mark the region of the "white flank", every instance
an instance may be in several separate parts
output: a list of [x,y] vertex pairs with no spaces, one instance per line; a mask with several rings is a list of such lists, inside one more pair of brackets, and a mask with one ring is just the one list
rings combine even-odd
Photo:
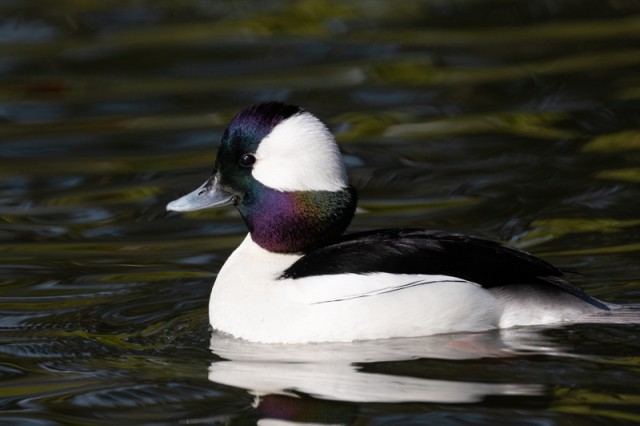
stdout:
[[421,336],[455,332],[468,332],[525,325],[537,325],[578,321],[598,309],[568,294],[540,294],[528,286],[512,286],[488,290],[475,283],[444,275],[424,275],[383,273],[328,275],[314,276],[297,279],[277,279],[282,273],[301,256],[271,253],[254,243],[249,235],[229,258],[220,271],[212,291],[209,309],[211,325],[215,329],[249,341],[267,343],[290,343],[333,342]]
[[348,179],[340,152],[332,134],[322,122],[310,113],[304,112],[287,119],[275,126],[271,133],[262,140],[256,152],[256,162],[252,173],[255,179],[268,187],[281,191],[337,191],[343,189],[347,186]]
[[248,236],[225,263],[216,280],[210,300],[210,320],[214,329],[251,341],[269,343],[297,343],[358,340],[416,336],[461,331],[476,331],[497,328],[501,313],[501,304],[494,296],[476,284],[448,276],[434,275],[400,275],[384,273],[313,276],[309,278],[277,280],[278,276],[300,256],[270,253],[257,245]]

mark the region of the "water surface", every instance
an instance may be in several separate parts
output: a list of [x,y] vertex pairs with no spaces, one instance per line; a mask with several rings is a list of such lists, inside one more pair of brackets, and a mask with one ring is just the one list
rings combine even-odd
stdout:
[[264,347],[212,337],[207,320],[207,299],[217,270],[246,233],[233,208],[179,215],[165,213],[165,203],[200,184],[208,176],[225,123],[240,109],[258,101],[281,100],[302,105],[322,118],[336,134],[362,201],[351,230],[409,226],[468,233],[522,247],[566,269],[582,273],[569,278],[595,297],[612,302],[640,303],[640,193],[640,6],[634,1],[382,1],[181,1],[59,2],[10,0],[0,3],[0,418],[7,425],[196,424],[253,424],[270,419],[338,424],[535,425],[640,423],[639,327],[635,324],[570,326],[307,348]]

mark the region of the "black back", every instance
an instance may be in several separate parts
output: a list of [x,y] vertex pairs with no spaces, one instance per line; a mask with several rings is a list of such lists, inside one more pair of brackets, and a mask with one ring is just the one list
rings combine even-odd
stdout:
[[333,244],[311,251],[285,270],[281,278],[300,278],[318,275],[341,274],[365,274],[379,272],[402,274],[448,275],[476,283],[487,289],[516,284],[525,284],[560,289],[600,308],[607,309],[605,305],[590,297],[581,290],[562,279],[562,271],[550,264],[528,253],[493,242],[460,234],[412,229],[386,229],[346,235]]

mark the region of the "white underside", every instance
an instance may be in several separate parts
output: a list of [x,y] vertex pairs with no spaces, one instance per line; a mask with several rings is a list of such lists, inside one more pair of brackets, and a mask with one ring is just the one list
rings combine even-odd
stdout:
[[209,309],[211,325],[215,329],[249,341],[268,343],[298,343],[360,340],[420,336],[463,331],[477,331],[522,325],[547,324],[575,320],[594,308],[569,295],[549,297],[533,294],[525,287],[511,291],[489,291],[474,283],[445,275],[401,275],[384,273],[313,276],[307,278],[278,280],[278,276],[301,256],[271,253],[261,248],[247,236],[241,245],[234,251],[220,271],[212,291]]

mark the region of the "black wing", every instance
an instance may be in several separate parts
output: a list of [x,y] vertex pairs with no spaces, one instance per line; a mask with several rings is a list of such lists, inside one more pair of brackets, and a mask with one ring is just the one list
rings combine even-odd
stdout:
[[607,307],[564,280],[562,271],[550,264],[528,253],[493,242],[460,234],[453,234],[440,231],[428,231],[412,229],[386,229],[346,235],[333,244],[309,252],[283,272],[281,278],[301,278],[310,276],[348,273],[363,274],[379,272],[402,274],[446,275],[474,282],[488,289],[515,284],[526,284],[561,289],[585,301],[603,309]]

